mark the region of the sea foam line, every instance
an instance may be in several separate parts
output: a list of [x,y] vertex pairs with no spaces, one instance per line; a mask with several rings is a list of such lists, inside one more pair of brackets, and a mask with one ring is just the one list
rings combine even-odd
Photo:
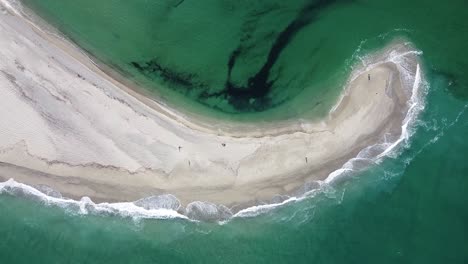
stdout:
[[53,197],[47,195],[33,187],[22,183],[17,182],[13,179],[0,183],[0,194],[5,193],[11,194],[16,196],[20,195],[31,196],[47,205],[56,205],[66,210],[70,210],[74,213],[85,215],[92,213],[111,215],[118,215],[124,217],[130,217],[134,219],[148,218],[149,219],[171,219],[175,218],[188,219],[185,215],[180,214],[174,210],[164,209],[153,209],[147,210],[142,207],[136,206],[133,202],[115,203],[102,203],[96,204],[89,197],[84,197],[79,201],[71,199]]

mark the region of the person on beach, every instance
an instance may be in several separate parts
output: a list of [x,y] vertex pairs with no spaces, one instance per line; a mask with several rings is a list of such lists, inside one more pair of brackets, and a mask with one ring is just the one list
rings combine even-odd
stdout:
[[368,81],[372,80],[371,79],[370,74],[368,74]]

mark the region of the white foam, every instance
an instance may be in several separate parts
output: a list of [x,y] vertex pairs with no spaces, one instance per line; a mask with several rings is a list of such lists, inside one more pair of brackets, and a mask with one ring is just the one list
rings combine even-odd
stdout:
[[289,203],[294,202],[300,201],[306,198],[305,194],[304,196],[298,197],[291,197],[279,203],[275,203],[260,205],[254,206],[241,210],[232,216],[235,217],[254,217],[265,213],[272,210],[273,209],[278,207]]
[[413,89],[411,97],[409,101],[410,106],[408,112],[408,113],[403,122],[402,133],[399,139],[392,144],[383,152],[376,157],[376,159],[380,159],[388,155],[392,151],[403,141],[407,142],[412,132],[409,128],[410,123],[414,120],[419,113],[424,109],[424,104],[420,102],[423,100],[420,94],[421,79],[420,67],[418,63],[417,67],[415,79],[413,86]]
[[123,217],[129,217],[135,219],[139,219],[143,218],[148,219],[174,219],[174,218],[189,219],[184,215],[180,214],[173,210],[163,209],[159,209],[147,210],[142,207],[136,206],[133,202],[111,203],[94,203],[89,197],[84,197],[78,201],[70,199],[58,198],[49,196],[30,186],[20,183],[19,183],[12,179],[0,184],[0,194],[7,193],[14,195],[18,195],[31,196],[47,205],[55,205],[73,213],[77,213],[83,215],[94,214],[117,215]]

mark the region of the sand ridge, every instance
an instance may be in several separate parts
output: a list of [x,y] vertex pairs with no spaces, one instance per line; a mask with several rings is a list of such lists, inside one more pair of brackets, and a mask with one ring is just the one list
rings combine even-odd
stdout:
[[[262,127],[250,130],[246,127],[234,133],[221,133],[215,128],[180,115],[176,111],[149,99],[101,71],[91,60],[64,39],[42,32],[21,15],[10,13],[0,15],[0,135],[0,178],[11,178],[29,184],[46,184],[72,198],[88,196],[97,201],[130,201],[152,195],[169,193],[175,195],[184,203],[198,200],[228,205],[249,204],[267,200],[277,195],[290,194],[308,182],[324,179],[367,146],[381,142],[383,138],[397,138],[401,132],[401,125],[406,113],[410,87],[403,81],[398,65],[390,61],[369,66],[347,84],[344,96],[326,119],[312,123],[295,123],[293,128],[283,125],[269,126],[262,135]],[[417,58],[408,54],[410,76],[415,74]],[[399,44],[388,48],[403,53],[407,47]]]

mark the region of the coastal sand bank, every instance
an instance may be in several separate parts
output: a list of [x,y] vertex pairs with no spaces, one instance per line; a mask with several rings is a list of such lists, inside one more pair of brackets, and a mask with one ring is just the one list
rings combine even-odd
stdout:
[[[275,196],[294,193],[307,183],[324,179],[365,148],[381,142],[396,140],[401,133],[401,126],[408,110],[408,103],[417,69],[417,57],[405,44],[395,43],[353,72],[340,100],[327,118],[312,122],[297,122],[292,125],[278,124],[232,131],[224,129],[222,133],[215,127],[185,116],[136,92],[134,88],[123,85],[102,71],[78,49],[62,38],[43,32],[22,16],[4,7],[4,11],[0,16],[0,161],[0,180],[13,179],[31,185],[48,185],[70,198],[90,197],[95,201],[132,201],[144,197],[169,193],[174,195],[184,204],[194,201],[206,201],[240,208],[270,200]],[[405,63],[404,67],[387,58],[393,54],[399,54]]]

